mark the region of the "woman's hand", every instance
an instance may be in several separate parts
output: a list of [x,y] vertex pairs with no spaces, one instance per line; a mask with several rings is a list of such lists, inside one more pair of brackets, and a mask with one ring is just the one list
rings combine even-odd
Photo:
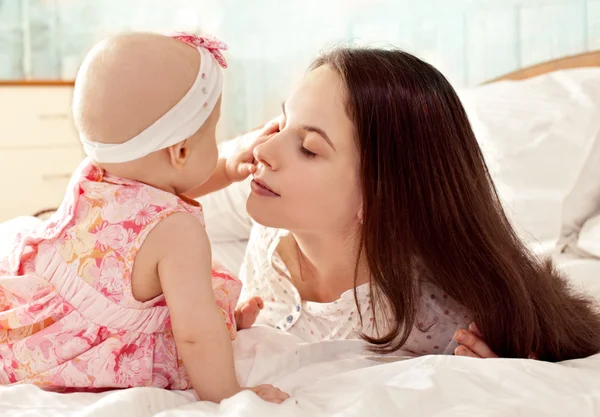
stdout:
[[279,131],[279,119],[275,119],[267,123],[260,132],[255,140],[246,148],[228,158],[225,163],[225,172],[227,179],[231,182],[238,182],[243,180],[256,171],[256,167],[253,154],[255,147],[264,142],[271,136]]
[[[460,345],[455,349],[454,354],[457,356],[464,356],[478,358],[498,358],[498,355],[495,354],[483,339],[482,334],[475,323],[471,323],[468,330],[464,329],[460,329],[455,333],[454,338]],[[529,354],[528,359],[538,359],[536,354],[533,352]]]
[[471,322],[468,329],[460,329],[455,333],[454,338],[460,345],[455,349],[454,354],[457,356],[464,356],[478,358],[497,358],[498,356],[492,351],[484,340],[476,324]]

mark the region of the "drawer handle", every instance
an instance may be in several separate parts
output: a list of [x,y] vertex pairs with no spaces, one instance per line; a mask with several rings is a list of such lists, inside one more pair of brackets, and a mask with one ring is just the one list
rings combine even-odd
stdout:
[[42,114],[38,117],[42,120],[54,120],[58,119],[60,120],[64,120],[68,119],[69,115],[67,114]]
[[42,179],[45,180],[53,180],[66,179],[70,179],[70,178],[72,174],[64,173],[60,174],[46,174],[42,176]]

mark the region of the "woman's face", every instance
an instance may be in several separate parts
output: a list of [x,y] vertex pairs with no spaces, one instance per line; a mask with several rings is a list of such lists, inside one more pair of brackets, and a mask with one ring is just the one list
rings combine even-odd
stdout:
[[359,171],[359,155],[354,136],[354,127],[345,110],[345,89],[341,76],[328,66],[321,66],[307,74],[298,87],[283,105],[280,131],[255,148],[254,154],[257,162],[257,168],[252,185],[252,192],[247,202],[247,211],[254,220],[263,225],[298,232],[323,233],[344,233],[357,222],[361,203]]

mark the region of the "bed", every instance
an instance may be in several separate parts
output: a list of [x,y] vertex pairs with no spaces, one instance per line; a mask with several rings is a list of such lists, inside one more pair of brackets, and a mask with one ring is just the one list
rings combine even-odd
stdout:
[[[283,415],[398,416],[561,416],[600,416],[600,354],[584,359],[555,364],[526,360],[479,360],[449,356],[431,356],[412,358],[403,351],[385,358],[367,355],[361,341],[331,341],[303,343],[292,336],[267,328],[257,327],[240,333],[234,344],[237,371],[241,384],[273,383],[290,393],[292,398],[279,406],[264,403],[246,391],[218,405],[195,401],[193,393],[141,388],[93,394],[54,394],[29,385],[0,388],[0,415],[87,416],[121,415],[126,416],[279,416]],[[553,254],[574,285],[600,300],[600,262],[588,251],[578,252],[583,234],[591,242],[600,240],[600,235],[585,227],[595,214],[593,189],[600,189],[600,172],[595,183],[588,180],[594,176],[597,136],[600,129],[600,90],[593,90],[600,73],[600,52],[591,52],[526,68],[491,81],[477,89],[459,92],[480,139],[505,206],[521,235],[533,250]],[[203,200],[215,255],[233,270],[239,265],[251,224],[244,215],[244,184],[225,193],[217,193]],[[35,227],[36,219],[22,218],[0,225],[0,245],[4,245],[20,227]],[[567,101],[558,107],[544,107],[546,102],[561,96]],[[538,163],[540,173],[523,179],[522,174]],[[517,115],[523,119],[518,124],[507,123],[506,116]],[[548,89],[541,97],[535,89],[547,81]],[[233,150],[235,143],[224,144],[224,152]],[[535,109],[540,113],[535,117],[523,113]],[[516,141],[514,136],[519,128],[522,135]],[[492,123],[494,117],[500,119],[501,125]],[[499,98],[494,102],[489,98],[497,93]],[[569,164],[555,166],[565,159]],[[493,127],[502,128],[500,135]]]

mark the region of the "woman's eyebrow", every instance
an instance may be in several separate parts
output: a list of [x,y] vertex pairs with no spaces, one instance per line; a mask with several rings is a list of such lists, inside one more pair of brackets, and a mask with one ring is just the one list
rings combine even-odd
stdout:
[[[310,132],[314,132],[318,134],[323,137],[323,138],[334,151],[336,150],[335,147],[329,137],[325,132],[324,130],[318,127],[313,126],[309,125],[301,125],[300,128],[306,131]],[[285,107],[285,102],[286,101],[282,102],[282,110],[283,116],[287,118]]]

